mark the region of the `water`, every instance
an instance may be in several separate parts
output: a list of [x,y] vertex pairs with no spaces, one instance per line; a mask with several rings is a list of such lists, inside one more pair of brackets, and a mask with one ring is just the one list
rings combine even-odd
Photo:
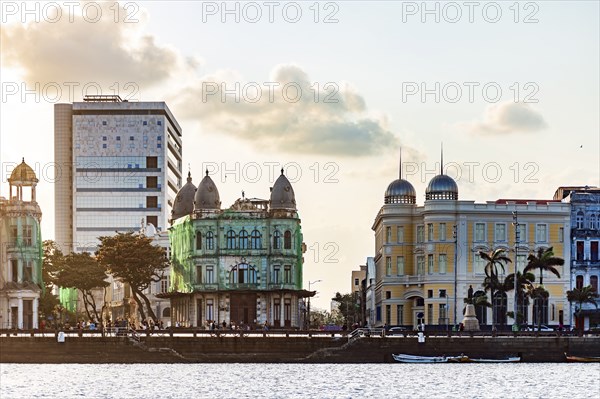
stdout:
[[554,398],[577,399],[600,397],[600,364],[419,364],[396,364],[136,364],[64,364],[60,365],[18,364],[0,364],[0,399],[62,398],[122,398],[126,399],[189,398],[261,398],[308,398],[312,399],[329,398],[441,398]]

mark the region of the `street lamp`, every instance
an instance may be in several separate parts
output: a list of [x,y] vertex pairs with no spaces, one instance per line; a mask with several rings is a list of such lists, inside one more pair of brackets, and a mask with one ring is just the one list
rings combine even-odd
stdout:
[[518,218],[518,212],[514,210],[513,215],[513,224],[515,227],[515,251],[514,274],[514,305],[513,310],[514,322],[512,327],[513,331],[518,331],[517,310],[518,312],[518,294],[517,290],[518,282],[517,284],[518,261],[518,247],[520,240],[520,236]]
[[453,227],[454,250],[454,300],[453,319],[453,323],[455,327],[457,324],[457,291],[457,254],[458,250],[457,229],[456,223]]
[[[307,329],[310,329],[310,306],[311,296],[308,297],[307,314]],[[319,279],[308,283],[309,293],[310,291],[311,285],[315,284],[322,281],[322,280]]]

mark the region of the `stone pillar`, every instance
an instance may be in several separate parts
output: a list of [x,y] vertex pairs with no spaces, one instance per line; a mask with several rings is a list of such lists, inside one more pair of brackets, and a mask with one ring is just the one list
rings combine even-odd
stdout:
[[280,327],[284,327],[285,326],[284,313],[285,306],[284,303],[284,295],[282,292],[281,296],[280,309]]
[[39,317],[38,312],[38,308],[39,298],[34,298],[33,301],[33,328],[35,329],[39,328],[38,325],[38,321]]
[[23,298],[19,296],[18,299],[18,317],[17,328],[22,329],[23,327]]

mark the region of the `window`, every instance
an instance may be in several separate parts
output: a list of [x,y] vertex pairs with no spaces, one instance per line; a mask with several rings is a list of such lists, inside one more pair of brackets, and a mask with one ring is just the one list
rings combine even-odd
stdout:
[[107,141],[107,136],[102,136],[102,141]]
[[275,230],[274,234],[273,232],[273,249],[281,249],[281,234],[278,230]]
[[16,245],[17,244],[18,236],[18,232],[17,227],[16,225],[12,225],[11,228],[11,238],[12,242]]
[[276,265],[274,267],[273,265],[272,279],[272,283],[277,284],[281,283],[280,282],[280,266]]
[[279,298],[274,298],[274,302],[273,311],[274,315],[273,316],[274,322],[276,326],[280,326],[281,318],[281,299]]
[[441,298],[445,298],[447,297],[447,293],[446,289],[440,289],[439,292],[439,297]]
[[397,275],[399,276],[403,276],[405,273],[405,265],[404,256],[398,256],[397,259]]
[[146,168],[158,168],[158,158],[154,156],[150,157],[146,157]]
[[20,281],[18,279],[18,260],[16,259],[11,259],[11,281],[16,283],[16,282]]
[[560,227],[558,231],[558,234],[559,242],[564,242],[564,228],[562,227]]
[[427,307],[427,323],[428,325],[432,325],[433,323],[433,304],[428,304]]
[[400,243],[404,242],[404,227],[402,226],[398,226],[397,229],[397,242]]
[[165,293],[168,292],[169,288],[169,276],[163,276],[160,281],[160,291],[161,293]]
[[360,279],[356,278],[354,280],[354,286],[358,286],[359,284],[359,280]]
[[107,125],[107,121],[102,121],[102,125],[105,126]]
[[147,121],[144,120],[143,122],[143,126],[147,126]]
[[227,233],[226,236],[226,248],[229,249],[235,249],[236,241],[236,236],[234,231],[230,229]]
[[209,321],[213,321],[214,319],[214,304],[213,299],[207,299],[206,302],[206,320]]
[[251,234],[251,249],[262,249],[261,234],[258,230],[253,230]]
[[134,141],[134,136],[131,136],[129,137],[130,141]]
[[545,224],[540,224],[536,225],[536,242],[547,242],[547,225]]
[[581,211],[580,210],[577,214],[576,219],[576,228],[581,229],[583,228],[584,222],[584,213]]
[[477,242],[481,242],[485,241],[485,224],[483,223],[475,223],[475,241]]
[[157,141],[161,141],[162,140],[162,136],[158,135],[160,136],[157,136]]
[[427,240],[429,241],[433,241],[433,235],[434,227],[432,223],[429,223],[427,226]]
[[249,238],[248,234],[246,230],[242,229],[239,234],[239,249],[248,249],[249,240],[247,239]]
[[391,257],[386,257],[386,276],[390,276],[391,274]]
[[523,255],[525,254],[521,255],[517,255],[517,270],[522,272],[524,269],[526,265],[526,263],[527,255]]
[[146,188],[157,188],[158,186],[158,177],[156,176],[147,176],[146,179]]
[[156,196],[149,196],[147,197],[146,198],[146,207],[149,208],[158,208],[158,197]]
[[589,228],[591,229],[595,229],[596,219],[595,213],[590,215],[589,224]]
[[541,324],[548,324],[548,298],[536,298],[533,302],[533,325],[538,324],[538,312],[541,312]]
[[595,291],[598,292],[598,276],[592,275],[594,276],[590,276],[590,284]]
[[434,256],[433,254],[429,254],[428,257],[428,274],[433,274],[434,272]]
[[24,263],[23,278],[23,282],[33,282],[33,272],[32,261],[25,261]]
[[196,250],[201,250],[202,248],[202,235],[200,231],[196,232]]
[[396,310],[396,321],[398,325],[403,325],[403,305],[397,305]]
[[116,140],[119,141],[121,140],[121,137],[120,136],[116,136]]
[[291,249],[291,241],[292,243],[291,235],[291,231],[287,230],[284,233],[284,249]]
[[474,273],[477,274],[484,274],[485,272],[485,267],[486,263],[485,260],[480,257],[478,253],[475,253],[474,258]]
[[284,283],[287,284],[291,284],[292,282],[292,278],[291,265],[285,265],[284,268]]
[[202,271],[203,267],[201,266],[196,266],[196,284],[202,284],[203,281],[202,276]]
[[386,315],[385,323],[389,325],[391,321],[391,305],[386,305],[386,311],[385,309]]
[[590,244],[590,260],[594,262],[598,261],[599,257],[599,242],[597,241],[591,241]]
[[583,287],[583,276],[579,275],[577,276],[576,277],[576,288],[578,289],[582,289]]
[[206,249],[209,250],[214,250],[214,235],[212,231],[210,231],[206,233]]
[[385,299],[391,299],[391,291],[385,291]]
[[26,246],[32,246],[32,226],[28,225],[24,225],[26,226],[23,226],[23,245]]
[[157,148],[162,148],[162,144],[161,143],[157,143]]
[[206,284],[214,284],[215,282],[214,270],[214,266],[206,266],[205,281]]
[[526,232],[526,224],[522,223],[519,223],[517,227],[517,241],[520,242],[527,243],[528,241],[527,235]]
[[162,121],[158,120],[157,123],[158,126],[161,126],[162,125]]
[[230,270],[229,276],[230,283],[235,284],[256,284],[256,271],[254,267],[246,263],[241,263],[236,265]]
[[439,240],[441,241],[445,241],[446,239],[446,223],[440,223],[439,226]]
[[147,224],[151,224],[156,227],[157,227],[158,230],[158,216],[147,216],[146,218],[146,222]]
[[107,148],[107,144],[102,144],[102,148],[105,149]]
[[422,276],[424,273],[424,266],[425,260],[424,256],[420,255],[418,256],[417,257],[417,275]]
[[441,274],[445,274],[447,269],[447,255],[445,254],[440,254],[438,257],[439,273]]
[[443,324],[447,324],[448,320],[447,319],[446,304],[438,304],[439,319],[438,324],[442,325]]
[[506,224],[497,224],[499,223],[495,224],[495,241],[498,242],[506,242]]
[[424,306],[424,299],[422,298],[416,298],[415,303],[415,307],[420,307]]
[[386,243],[391,243],[392,241],[392,234],[391,227],[387,226],[389,227],[386,227]]
[[576,260],[580,261],[584,260],[584,242],[582,241],[577,241],[576,244]]
[[427,298],[433,298],[433,291],[434,290],[431,289],[427,290]]
[[284,301],[284,323],[286,327],[290,327],[291,325],[291,299],[289,298],[285,298]]
[[422,226],[417,226],[417,243],[423,243],[424,241],[424,226],[420,225]]

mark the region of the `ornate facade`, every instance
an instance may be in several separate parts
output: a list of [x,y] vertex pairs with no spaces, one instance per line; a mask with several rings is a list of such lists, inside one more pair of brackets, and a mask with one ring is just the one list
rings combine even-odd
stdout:
[[171,247],[171,273],[170,292],[166,295],[171,298],[171,323],[175,325],[201,327],[212,323],[255,327],[261,325],[284,328],[302,327],[304,310],[301,299],[312,294],[302,289],[302,273],[304,245],[293,189],[283,171],[271,190],[270,200],[243,197],[238,199],[228,209],[222,209],[218,190],[208,172],[196,189],[190,176],[176,197],[172,214],[172,226],[169,231]]
[[[42,283],[41,269],[42,265],[42,244],[40,226],[42,213],[36,199],[36,187],[38,180],[32,168],[23,161],[13,171],[9,179],[9,199],[0,197],[0,328],[7,328],[30,329],[38,328],[38,309]],[[26,194],[29,189],[30,193],[29,199]]]

